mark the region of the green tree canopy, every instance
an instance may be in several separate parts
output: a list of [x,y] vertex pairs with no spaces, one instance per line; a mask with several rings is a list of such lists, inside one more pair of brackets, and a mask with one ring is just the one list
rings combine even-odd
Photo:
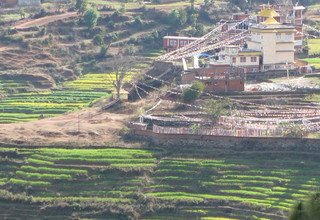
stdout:
[[319,220],[320,218],[320,192],[316,192],[316,193],[310,195],[305,201],[301,202],[301,201],[295,205],[291,211],[289,216],[289,220]]
[[75,7],[78,12],[78,13],[82,14],[87,10],[87,6],[88,6],[87,0],[76,0],[76,2]]
[[84,15],[84,21],[85,25],[89,28],[87,29],[93,29],[95,27],[100,16],[99,12],[94,8],[91,8],[87,10]]
[[205,89],[205,85],[202,82],[198,81],[194,81],[191,87],[184,90],[182,96],[183,101],[186,102],[190,102],[194,101],[199,98],[201,94],[204,90]]

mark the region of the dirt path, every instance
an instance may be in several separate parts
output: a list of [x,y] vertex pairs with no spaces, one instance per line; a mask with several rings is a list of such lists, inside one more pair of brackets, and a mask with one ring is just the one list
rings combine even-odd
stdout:
[[107,144],[116,144],[121,143],[119,132],[123,127],[128,119],[129,115],[121,114],[117,114],[106,112],[102,112],[97,108],[91,108],[56,117],[49,118],[31,122],[10,124],[0,124],[0,143],[11,144],[17,144],[27,146],[48,146],[52,145],[59,146],[66,146],[64,145],[73,146],[101,146]]
[[52,22],[56,22],[57,21],[74,17],[76,17],[78,16],[77,12],[68,12],[68,13],[56,15],[48,16],[32,20],[22,23],[16,25],[14,28],[19,29],[25,29],[36,26],[42,26],[48,24]]

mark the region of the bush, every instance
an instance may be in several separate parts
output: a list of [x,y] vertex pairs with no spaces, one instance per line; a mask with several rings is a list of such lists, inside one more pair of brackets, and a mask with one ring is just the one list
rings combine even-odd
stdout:
[[75,9],[79,12],[77,13],[82,13],[80,14],[84,13],[87,9],[87,5],[88,5],[86,0],[76,0]]
[[100,16],[99,12],[94,8],[90,8],[92,9],[89,9],[85,12],[84,17],[84,22],[85,24],[90,30],[94,28],[95,27]]
[[215,121],[222,115],[226,112],[226,108],[228,107],[229,103],[228,101],[222,100],[210,100],[205,103],[204,108],[206,112],[210,117],[213,121]]
[[93,43],[98,46],[104,45],[103,44],[103,37],[100,35],[95,35],[93,39]]
[[135,27],[141,27],[143,23],[143,22],[140,16],[136,16],[134,19],[134,23],[133,23]]
[[205,89],[205,85],[202,82],[198,81],[194,81],[194,82],[191,87],[183,91],[182,98],[184,102],[190,102],[194,101],[199,98],[201,94],[204,90]]
[[104,58],[106,56],[108,48],[106,45],[102,45],[100,48],[99,55],[98,53],[98,58]]
[[172,26],[181,25],[179,26],[184,26],[187,22],[187,14],[185,10],[181,9],[179,10],[175,10],[171,11],[171,13],[169,15],[168,20],[169,18],[169,22]]
[[289,220],[314,220],[319,219],[320,213],[320,194],[319,192],[313,193],[315,194],[310,195],[306,201],[297,203],[292,210],[289,216]]

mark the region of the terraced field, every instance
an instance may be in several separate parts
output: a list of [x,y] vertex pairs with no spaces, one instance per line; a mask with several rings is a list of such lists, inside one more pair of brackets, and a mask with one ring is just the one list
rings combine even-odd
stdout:
[[[91,73],[81,76],[79,79],[65,83],[60,86],[59,90],[55,90],[43,92],[8,93],[8,89],[18,90],[24,86],[23,82],[13,81],[0,81],[0,93],[5,94],[7,93],[7,97],[0,99],[0,123],[7,123],[22,122],[34,120],[44,117],[50,117],[79,109],[88,106],[99,99],[111,97],[111,93],[114,89],[113,82],[116,77],[114,73],[96,74],[98,73]],[[143,63],[136,66],[131,73],[126,76],[125,81],[130,81],[134,75],[138,73],[148,66],[148,63]]]
[[24,89],[30,85],[27,85],[25,81],[22,80],[20,81],[16,79],[14,80],[10,80],[2,78],[0,74],[0,93],[6,93],[11,91],[14,90],[19,91],[17,90]]
[[9,148],[1,148],[0,193],[1,202],[0,209],[0,218],[11,216],[16,217],[27,213],[31,217],[47,216],[50,220],[57,218],[55,210],[59,210],[59,216],[65,217],[70,216],[82,218],[111,218],[128,217],[148,219],[228,219],[285,219],[288,211],[297,199],[301,199],[311,191],[317,189],[319,185],[320,176],[318,155],[297,154],[292,152],[277,152],[270,154],[256,152],[230,153],[217,154],[216,150],[208,148],[198,149],[187,149],[179,148],[179,153],[172,149],[159,148],[141,149],[110,148],[102,149],[23,148],[19,149]]
[[[90,207],[90,203],[98,203],[102,205],[105,203],[119,205],[132,203],[137,190],[143,183],[142,171],[154,167],[156,160],[151,153],[145,150],[131,149],[63,149],[56,148],[52,149],[45,148],[39,149],[23,149],[17,150],[6,148],[1,148],[1,157],[11,157],[8,161],[1,161],[0,184],[1,184],[0,197],[3,199],[9,199],[15,197],[20,201],[24,202],[27,209],[29,203],[33,207],[45,203],[56,203],[60,202],[81,204]],[[6,213],[1,210],[0,218],[8,215],[16,209],[12,208]],[[34,212],[30,211],[30,216],[36,216],[37,213],[35,209]]]
[[53,116],[78,109],[90,105],[90,103],[102,97],[109,97],[111,93],[103,92],[73,91],[68,91],[63,91],[34,92],[30,93],[20,93],[9,95],[5,98],[0,101],[0,123],[7,123],[20,122],[34,120],[44,117],[48,117]]

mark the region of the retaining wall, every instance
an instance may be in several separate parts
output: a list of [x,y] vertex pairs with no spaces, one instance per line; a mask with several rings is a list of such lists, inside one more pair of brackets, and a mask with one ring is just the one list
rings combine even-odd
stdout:
[[267,151],[273,150],[276,151],[286,151],[309,152],[315,152],[320,153],[320,139],[295,138],[279,137],[245,137],[223,136],[198,135],[194,134],[161,134],[155,133],[150,130],[134,130],[133,133],[136,137],[140,137],[158,145],[165,146],[179,147],[186,146],[203,147],[222,148],[227,150],[244,151],[256,150]]

